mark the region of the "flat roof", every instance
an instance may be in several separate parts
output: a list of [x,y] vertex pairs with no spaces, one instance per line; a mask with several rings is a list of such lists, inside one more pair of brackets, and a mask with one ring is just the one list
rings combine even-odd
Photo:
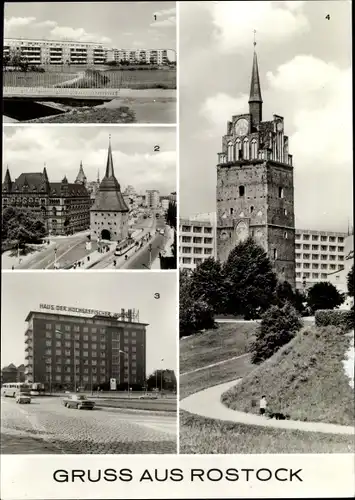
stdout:
[[145,326],[149,326],[149,324],[136,321],[129,321],[112,316],[100,315],[90,315],[84,316],[86,315],[72,314],[66,314],[59,311],[52,312],[50,311],[37,311],[31,310],[27,315],[25,321],[28,322],[32,315],[47,316],[58,316],[63,317],[67,319],[90,319],[105,320],[113,322],[117,322]]

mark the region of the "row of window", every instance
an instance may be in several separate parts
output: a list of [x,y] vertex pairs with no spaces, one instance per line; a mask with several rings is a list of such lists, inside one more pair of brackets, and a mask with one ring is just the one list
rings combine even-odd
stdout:
[[[72,359],[58,357],[61,355],[57,355],[55,362],[56,365],[75,365],[77,371],[80,370],[80,357],[78,363],[78,357],[75,364]],[[90,364],[88,359],[84,359],[82,364],[85,366],[89,366],[89,364],[93,366],[97,366],[97,360],[93,359],[90,360]],[[131,366],[136,367],[136,354],[134,353],[130,356],[131,362]],[[49,357],[44,360],[47,365],[52,365],[52,359],[53,358]],[[99,362],[101,366],[105,366],[107,361],[103,359]],[[120,360],[117,358],[115,362],[112,358],[112,364],[120,364]],[[29,356],[28,360],[29,364],[33,362],[33,358]],[[125,357],[124,366],[128,366],[128,361]],[[46,356],[51,356],[51,353],[46,352]]]
[[[344,256],[340,255],[330,255],[322,254],[320,255],[321,259],[320,260],[328,260],[333,261],[337,260],[340,261],[344,261]],[[312,260],[319,260],[319,255],[320,254],[312,254],[312,257],[307,253],[302,254],[298,253],[296,253],[296,259],[300,259],[302,258],[305,260],[309,260],[312,258]]]
[[338,243],[343,243],[344,241],[344,237],[337,236],[339,237],[324,235],[318,235],[302,234],[296,233],[295,238],[297,239],[301,239],[301,235],[304,241],[309,241],[311,236],[312,236],[312,241],[320,241],[324,242],[328,241],[328,237],[329,238],[329,242],[334,242],[338,241]]
[[[322,274],[316,273],[312,273],[312,279],[327,279],[327,274],[325,273],[320,273]],[[309,278],[311,277],[311,273],[303,273],[303,278]],[[302,273],[297,272],[296,274],[296,278],[300,278],[302,277]]]
[[[85,351],[75,350],[74,351],[75,356],[78,356],[89,357],[89,351]],[[62,349],[55,349],[55,354],[59,356],[61,356],[63,351]],[[66,349],[63,353],[67,356],[70,356],[72,351],[70,349]],[[93,357],[97,357],[97,352],[94,350],[91,351],[91,356]],[[106,357],[106,353],[105,351],[101,351],[100,353],[100,357]],[[136,346],[132,344],[131,349],[132,352],[136,352]],[[46,349],[46,353],[49,354],[53,352],[53,349]],[[47,347],[51,347],[51,343],[47,343],[51,341],[47,341],[46,344]]]
[[[305,269],[309,269],[312,267],[312,269],[319,269],[319,264],[317,263],[312,263],[312,266],[311,265],[310,263],[306,263],[306,262],[302,264],[298,262],[296,262],[296,268],[300,268],[302,267]],[[323,270],[327,270],[328,268],[328,264],[321,264],[320,267]],[[329,269],[334,270],[337,268],[337,266],[334,264],[330,264],[329,267]],[[338,265],[338,270],[339,269],[341,269],[344,267],[342,265]]]
[[191,239],[193,243],[202,244],[202,242],[205,244],[212,244],[213,240],[213,238],[192,237],[190,236],[182,236],[182,242],[185,243],[191,243]]
[[195,258],[193,259],[189,257],[183,257],[182,259],[182,263],[185,264],[194,264],[198,265],[198,264],[202,263],[203,259],[199,258]]
[[[328,251],[328,246],[326,245],[314,245],[306,244],[300,245],[302,244],[296,244],[295,247],[296,249],[311,250],[309,249],[315,250],[319,250],[319,246],[321,251]],[[336,252],[336,251],[340,252],[344,252],[344,246],[340,246],[336,247],[337,246],[330,245],[329,247],[329,251],[332,252]]]
[[198,233],[211,234],[212,232],[212,228],[210,227],[195,226],[191,226],[183,225],[181,228],[182,233],[187,232],[191,232]]
[[[57,373],[72,373],[73,370],[69,366],[65,366],[63,367],[57,364],[54,371]],[[81,372],[85,374],[92,373],[97,373],[97,369],[94,365],[89,371],[89,368],[85,368],[82,370],[76,370],[75,373],[76,376],[81,374]],[[46,368],[46,372],[48,373],[52,373],[53,369],[52,365],[47,365]],[[131,368],[130,373],[135,374],[137,373],[136,366],[131,366]],[[105,367],[101,367],[100,369],[100,373],[106,373],[106,369]],[[128,373],[128,366],[124,366],[124,373]]]
[[[213,249],[211,248],[203,248],[205,249],[200,248],[196,247],[198,248],[186,247],[182,247],[182,253],[186,253],[188,254],[192,253],[196,254],[200,254],[204,253],[206,255],[212,255],[213,251]],[[204,250],[204,252],[201,251]]]
[[[94,375],[90,377],[88,376],[84,376],[82,377],[82,381],[87,383],[92,382],[97,383],[98,381],[101,383],[105,383],[107,380],[105,375],[101,375],[100,378]],[[71,383],[73,382],[72,377],[69,375],[65,375],[64,377],[61,375],[55,375],[55,379],[54,377],[55,382],[62,383],[64,382]],[[52,381],[50,375],[46,375],[46,382],[49,383]],[[130,382],[133,384],[137,382],[136,377],[131,377]],[[128,382],[128,377],[124,377],[124,382]]]
[[257,139],[253,139],[250,144],[248,138],[244,138],[243,142],[239,139],[237,139],[235,145],[231,142],[228,143],[227,148],[227,162],[242,160],[243,159],[249,160],[247,159],[258,159],[258,144],[256,140]]

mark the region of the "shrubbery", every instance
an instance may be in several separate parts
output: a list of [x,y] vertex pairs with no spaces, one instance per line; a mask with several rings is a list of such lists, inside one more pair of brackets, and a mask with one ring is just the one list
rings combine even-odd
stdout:
[[314,313],[320,309],[333,309],[340,306],[344,301],[344,295],[338,291],[338,290],[334,285],[329,282],[320,282],[313,285],[308,291],[308,304]]
[[291,304],[287,303],[281,308],[277,306],[271,306],[263,316],[262,320],[257,332],[255,341],[252,345],[252,363],[260,363],[269,358],[284,345],[288,343],[302,326],[302,322],[295,308]]
[[342,310],[318,310],[315,314],[315,323],[317,327],[322,327],[331,325],[342,328],[343,331],[348,331],[354,328],[354,311]]

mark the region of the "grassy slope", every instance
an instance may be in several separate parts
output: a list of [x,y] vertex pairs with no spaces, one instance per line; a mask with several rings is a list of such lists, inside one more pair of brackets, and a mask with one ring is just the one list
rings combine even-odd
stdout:
[[203,333],[190,336],[180,341],[180,374],[189,371],[243,354],[248,352],[248,345],[253,339],[258,324],[253,322],[229,324],[231,323],[219,323],[216,329],[208,330]]
[[223,395],[222,401],[231,408],[254,413],[258,411],[258,406],[252,406],[252,400],[258,400],[262,394],[266,395],[271,410],[278,411],[289,414],[291,419],[307,421],[317,421],[347,425],[354,425],[354,415],[353,392],[344,371],[342,362],[351,342],[349,336],[341,334],[339,330],[333,327],[320,328],[306,327],[288,344],[267,361],[262,364],[252,373],[244,378],[243,382]]
[[212,454],[217,453],[221,454],[280,453],[349,453],[355,451],[354,440],[352,436],[347,436],[284,430],[244,425],[208,419],[180,411],[180,454]]

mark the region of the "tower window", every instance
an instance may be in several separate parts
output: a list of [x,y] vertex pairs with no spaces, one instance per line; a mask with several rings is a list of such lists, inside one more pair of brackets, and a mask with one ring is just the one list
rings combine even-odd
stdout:
[[284,235],[284,239],[288,239],[288,234],[285,230]]
[[245,188],[242,184],[240,187],[239,185],[239,197],[244,197],[245,193]]
[[245,159],[249,159],[249,143],[248,139],[244,139],[243,144],[243,158]]
[[258,151],[257,142],[254,138],[251,143],[251,158],[254,159],[258,158]]
[[250,209],[250,213],[253,213],[254,210],[254,206],[251,206]]
[[281,187],[279,187],[279,198],[284,198],[284,189]]
[[228,148],[227,152],[228,154],[227,161],[229,162],[233,161],[233,147],[232,143],[228,143]]
[[277,258],[277,249],[273,249],[273,259],[276,260]]
[[232,208],[230,208],[230,215],[233,215],[234,209]]
[[284,215],[287,216],[288,212],[287,213],[287,209],[284,209]]

